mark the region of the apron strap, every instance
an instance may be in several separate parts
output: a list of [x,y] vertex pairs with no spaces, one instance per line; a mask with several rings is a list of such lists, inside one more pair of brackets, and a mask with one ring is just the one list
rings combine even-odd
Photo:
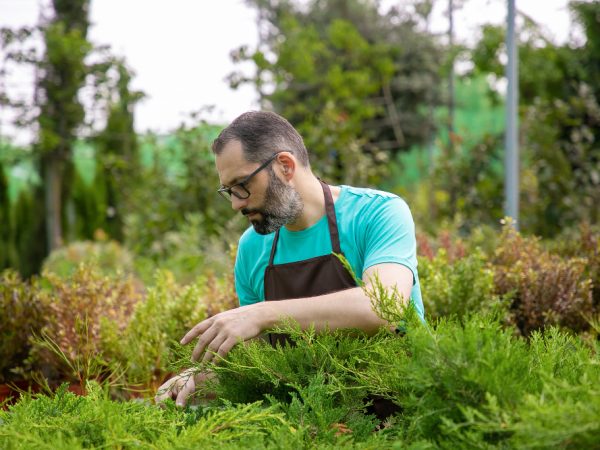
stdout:
[[271,266],[273,265],[274,258],[277,245],[279,237],[279,229],[277,229],[275,233],[274,239],[271,250],[270,255],[269,261],[268,265]]
[[341,249],[337,224],[333,199],[330,188],[328,185],[319,179],[324,193],[326,214],[327,216],[331,242],[333,253],[342,254]]
[[[333,199],[330,188],[328,185],[319,179],[323,190],[325,203],[325,209],[327,217],[332,250],[334,253],[341,254],[341,248]],[[268,266],[273,266],[274,258],[279,237],[279,228],[275,233],[275,234],[270,254]]]

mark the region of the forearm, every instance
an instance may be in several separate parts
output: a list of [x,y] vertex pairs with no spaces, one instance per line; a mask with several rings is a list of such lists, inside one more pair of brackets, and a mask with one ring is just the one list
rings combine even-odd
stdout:
[[307,329],[313,325],[318,332],[326,329],[357,328],[369,333],[373,333],[387,323],[376,315],[371,306],[371,302],[362,289],[358,287],[316,297],[273,301],[269,301],[260,305],[263,309],[265,321],[263,326],[267,329],[281,324],[286,318],[290,318],[299,324],[302,329]]

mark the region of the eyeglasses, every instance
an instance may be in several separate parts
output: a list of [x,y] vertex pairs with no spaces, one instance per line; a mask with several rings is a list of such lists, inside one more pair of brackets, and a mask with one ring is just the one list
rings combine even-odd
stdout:
[[241,181],[229,187],[221,186],[217,191],[220,195],[226,199],[226,200],[231,201],[231,197],[234,196],[239,199],[247,199],[251,195],[249,191],[246,186],[254,176],[264,169],[276,158],[278,154],[283,153],[283,150],[274,154],[266,161],[253,172],[246,177]]

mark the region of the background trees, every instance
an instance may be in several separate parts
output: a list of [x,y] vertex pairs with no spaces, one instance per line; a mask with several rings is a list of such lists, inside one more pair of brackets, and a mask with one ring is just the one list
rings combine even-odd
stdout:
[[325,0],[300,4],[290,1],[268,1],[258,0],[249,2],[258,9],[262,39],[257,49],[240,48],[234,55],[240,61],[253,61],[257,67],[255,77],[245,77],[239,73],[231,75],[231,84],[250,83],[259,91],[263,107],[271,108],[289,119],[299,130],[316,159],[314,166],[319,174],[330,180],[351,183],[377,183],[387,162],[397,152],[428,141],[435,127],[430,108],[440,103],[440,47],[433,36],[421,29],[415,16],[392,8],[385,14],[379,10],[377,2]]
[[[45,12],[45,16],[36,27],[17,30],[2,29],[2,46],[7,59],[16,64],[30,64],[36,69],[35,94],[31,102],[15,101],[7,91],[0,98],[2,106],[14,108],[17,112],[16,125],[35,130],[36,137],[30,153],[22,152],[18,158],[32,158],[42,180],[32,191],[22,193],[3,229],[11,231],[11,238],[1,267],[19,267],[24,274],[30,274],[38,270],[44,257],[51,251],[60,247],[67,238],[91,238],[98,225],[120,237],[120,230],[106,228],[110,202],[114,202],[115,183],[109,172],[104,191],[105,200],[100,200],[96,190],[90,188],[87,193],[74,166],[74,151],[77,140],[85,135],[94,134],[93,127],[98,125],[89,119],[91,109],[109,109],[106,128],[98,139],[102,143],[98,161],[102,166],[106,161],[105,153],[123,154],[132,160],[136,143],[133,127],[132,105],[139,99],[139,93],[130,93],[128,85],[130,75],[124,63],[114,60],[103,47],[96,47],[87,40],[89,0],[54,0]],[[83,88],[91,90],[92,94],[86,99]],[[114,139],[119,139],[119,144],[114,146]],[[111,85],[116,76],[118,82]]]
[[[261,38],[256,48],[242,47],[231,53],[235,61],[251,63],[254,73],[233,72],[229,80],[232,86],[251,85],[260,93],[262,106],[283,114],[299,129],[313,155],[314,172],[331,182],[376,186],[405,196],[422,230],[435,234],[450,222],[465,235],[482,224],[497,228],[502,215],[503,95],[500,82],[503,76],[504,29],[486,24],[472,49],[455,44],[429,31],[428,22],[434,1],[402,2],[385,11],[376,0],[315,0],[307,2],[264,0],[248,0],[258,13]],[[0,195],[0,217],[5,225],[0,233],[0,267],[18,267],[26,276],[37,271],[53,245],[85,239],[115,239],[134,252],[146,269],[167,262],[185,271],[205,260],[224,268],[229,245],[245,224],[230,215],[229,206],[213,194],[218,181],[213,169],[210,143],[223,124],[211,125],[199,118],[167,136],[139,135],[134,132],[133,108],[144,94],[130,90],[132,74],[124,61],[113,58],[108,50],[87,41],[89,1],[55,1],[45,13],[45,19],[34,29],[2,30],[2,44],[11,62],[33,65],[37,69],[36,96],[29,105],[13,100],[8,92],[0,93],[1,104],[19,109],[17,123],[34,131],[37,138],[31,149],[18,149],[2,142],[0,159],[8,187]],[[585,40],[557,45],[548,39],[532,19],[520,15],[520,113],[522,149],[522,230],[549,238],[582,222],[597,224],[600,187],[599,148],[599,84],[598,1],[573,2],[574,18],[581,24]],[[17,165],[32,173],[27,187],[16,189],[7,175]],[[454,59],[461,68],[454,76],[454,93],[447,92],[446,81]]]

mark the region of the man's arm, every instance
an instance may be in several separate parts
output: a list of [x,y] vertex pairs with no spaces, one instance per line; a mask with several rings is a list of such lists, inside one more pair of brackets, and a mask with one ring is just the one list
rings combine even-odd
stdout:
[[[359,287],[315,297],[263,302],[223,312],[201,322],[190,330],[180,342],[185,345],[197,337],[200,337],[192,355],[193,360],[198,360],[205,350],[204,361],[211,361],[216,353],[223,358],[237,342],[253,339],[264,331],[277,325],[285,318],[293,318],[304,330],[313,325],[318,332],[326,329],[357,328],[373,334],[378,328],[386,323],[376,315],[371,306],[371,301]],[[383,263],[368,268],[363,275],[366,286],[370,285],[376,274],[384,287],[392,288],[396,287],[403,300],[408,303],[413,283],[413,275],[411,270],[404,265],[392,263]]]

